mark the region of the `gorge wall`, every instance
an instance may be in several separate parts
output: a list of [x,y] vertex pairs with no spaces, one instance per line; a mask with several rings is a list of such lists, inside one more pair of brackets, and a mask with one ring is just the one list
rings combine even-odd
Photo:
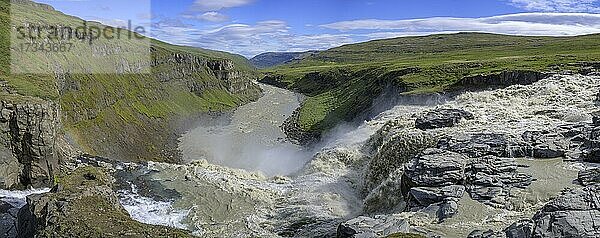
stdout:
[[54,175],[58,173],[59,156],[56,150],[56,138],[60,128],[60,107],[56,104],[51,102],[27,103],[10,103],[3,100],[0,104],[0,189],[6,189],[23,188],[26,186],[32,186],[39,187],[52,185]]

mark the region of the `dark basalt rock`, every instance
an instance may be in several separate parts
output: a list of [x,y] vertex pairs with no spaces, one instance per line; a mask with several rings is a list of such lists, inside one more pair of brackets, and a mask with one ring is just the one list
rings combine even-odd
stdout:
[[447,127],[451,127],[455,125],[464,119],[469,120],[475,119],[472,113],[463,110],[457,109],[436,109],[416,119],[416,128],[423,130],[440,128]]
[[415,187],[410,189],[409,194],[409,199],[417,205],[423,206],[427,206],[434,203],[443,202],[447,198],[461,198],[465,191],[465,187],[461,185],[451,185],[444,187]]
[[20,209],[7,202],[0,200],[0,237],[13,238],[17,236],[17,215],[19,210]]
[[595,111],[597,112],[592,113],[593,125],[596,126],[600,126],[600,111]]
[[547,131],[528,131],[522,134],[523,141],[528,145],[524,150],[526,154],[528,154],[535,158],[556,158],[564,156],[568,147],[568,145],[561,144],[561,142],[566,142],[559,133],[551,133]]
[[521,220],[513,224],[504,230],[506,237],[512,238],[513,237],[525,238],[534,237],[600,237],[600,225],[598,222],[600,219],[600,200],[597,195],[600,194],[600,185],[597,184],[578,189],[568,189],[564,191],[556,198],[548,203],[538,212],[534,216],[531,220]]
[[458,153],[434,149],[428,149],[423,152],[423,155],[417,157],[405,165],[405,182],[413,187],[435,187],[459,184],[464,180],[464,168],[467,161],[466,157]]
[[526,85],[531,84],[545,78],[550,74],[531,71],[506,71],[497,74],[485,75],[478,75],[476,76],[463,78],[454,85],[455,88],[492,88],[503,87],[520,84],[521,85]]
[[411,188],[409,195],[409,207],[413,210],[419,210],[434,215],[441,221],[442,221],[455,215],[458,211],[458,202],[465,192],[465,187],[461,185],[450,185],[452,186],[440,187],[423,187]]
[[536,214],[533,218],[535,222],[533,237],[600,237],[600,224],[597,222],[600,221],[600,200],[597,195],[600,194],[600,186],[594,185],[582,189],[570,190],[565,191],[558,197],[543,207],[541,211]]
[[585,170],[579,171],[578,176],[578,182],[583,185],[586,186],[596,184],[600,184],[600,168],[591,168]]
[[526,131],[520,137],[515,137],[507,135],[490,133],[482,133],[463,136],[442,138],[438,143],[438,148],[463,154],[473,158],[479,158],[485,156],[494,156],[506,158],[531,157],[536,158],[556,158],[565,156],[570,149],[571,145],[574,141],[573,137],[579,136],[584,133],[585,127],[581,127],[572,126],[571,130],[566,126],[556,132],[542,131]]
[[390,216],[383,215],[381,216],[375,216],[374,218],[362,216],[353,219],[340,224],[337,230],[337,238],[350,238],[354,237],[367,238],[383,237],[397,233],[407,233],[409,230],[409,224],[407,221]]
[[465,171],[467,178],[466,182],[467,186],[467,190],[473,199],[488,205],[496,207],[504,207],[509,206],[507,199],[512,188],[525,188],[531,184],[532,178],[530,175],[518,172],[518,167],[514,159],[502,158],[491,156],[486,156],[472,161],[467,167]]
[[58,153],[55,147],[58,130],[60,126],[60,107],[54,103],[31,103],[15,104],[3,101],[0,104],[0,168],[0,188],[5,189],[23,188],[29,186],[38,187],[51,186],[55,173],[58,169]]
[[492,230],[482,231],[484,230],[474,230],[466,237],[469,238],[504,238],[500,232],[495,232]]
[[514,153],[517,152],[521,153],[516,143],[510,141],[505,135],[499,134],[473,134],[468,136],[460,138],[452,137],[443,138],[438,143],[438,148],[466,155],[472,158],[476,158],[491,155],[501,157],[514,157]]
[[457,203],[466,190],[473,199],[491,206],[503,208],[509,208],[510,204],[507,200],[512,188],[525,188],[531,184],[532,180],[531,176],[518,171],[518,165],[514,159],[487,156],[480,158],[471,159],[459,153],[435,149],[427,149],[421,155],[416,157],[405,165],[402,181],[403,190],[407,192],[407,207],[413,211],[423,211],[429,214],[437,214],[440,221],[455,214],[457,210]]
[[510,226],[504,230],[504,232],[507,238],[527,238],[531,237],[534,227],[533,221],[528,219],[518,221],[514,223]]

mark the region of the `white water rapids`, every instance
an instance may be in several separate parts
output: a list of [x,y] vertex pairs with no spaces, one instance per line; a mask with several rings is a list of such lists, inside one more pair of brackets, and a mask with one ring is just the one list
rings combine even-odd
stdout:
[[[186,228],[203,237],[267,237],[290,236],[304,237],[331,234],[340,222],[360,215],[363,204],[362,190],[367,166],[372,155],[364,149],[365,143],[385,125],[393,121],[397,127],[414,125],[416,116],[435,107],[464,109],[475,114],[475,120],[465,121],[452,128],[436,129],[442,134],[457,135],[476,132],[497,133],[516,135],[526,130],[545,130],[566,123],[591,121],[590,113],[597,109],[593,103],[600,84],[600,77],[576,76],[554,76],[526,86],[521,85],[490,91],[464,93],[453,100],[437,106],[398,105],[354,129],[331,135],[325,146],[317,154],[304,157],[297,149],[279,141],[281,131],[273,132],[273,125],[281,124],[284,114],[279,109],[269,110],[279,115],[262,114],[264,109],[283,107],[291,113],[291,109],[270,98],[263,98],[257,103],[247,106],[250,110],[234,116],[232,124],[219,128],[198,128],[185,135],[182,148],[188,158],[201,154],[197,160],[185,165],[150,163],[148,169],[155,172],[150,176],[165,187],[177,191],[182,197],[170,203],[158,203],[133,194],[122,201],[133,218],[147,223],[168,225]],[[396,215],[406,218],[413,227],[420,227],[450,237],[464,237],[473,229],[499,229],[519,219],[530,217],[534,211],[565,187],[570,187],[577,173],[573,166],[578,164],[564,163],[562,159],[534,160],[523,158],[518,163],[529,165],[525,170],[537,180],[527,189],[521,190],[515,201],[522,207],[511,211],[492,208],[465,197],[460,203],[458,215],[440,224],[433,222],[414,213],[404,212]],[[198,138],[203,133],[216,136],[190,142],[189,138]],[[245,143],[258,146],[255,151],[239,147]],[[271,142],[265,148],[260,138]],[[541,111],[551,111],[552,115],[535,113]],[[277,94],[267,89],[266,97]],[[215,155],[214,150],[222,150],[223,154]],[[277,153],[268,153],[273,147],[268,146],[274,146]],[[283,174],[289,176],[270,176],[275,174]],[[224,166],[249,169],[235,169]],[[247,114],[253,111],[255,116]]]

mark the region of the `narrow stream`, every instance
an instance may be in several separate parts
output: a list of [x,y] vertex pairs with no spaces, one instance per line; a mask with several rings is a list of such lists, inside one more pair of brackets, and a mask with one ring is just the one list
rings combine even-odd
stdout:
[[266,95],[256,101],[240,107],[234,112],[230,119],[230,123],[216,123],[216,125],[202,125],[187,132],[180,139],[180,149],[183,153],[185,161],[190,162],[196,160],[206,160],[211,163],[228,167],[244,169],[250,171],[260,171],[268,175],[288,175],[297,171],[307,162],[308,157],[301,147],[288,142],[285,135],[279,127],[284,121],[300,104],[299,95],[293,92],[267,85],[260,84]]

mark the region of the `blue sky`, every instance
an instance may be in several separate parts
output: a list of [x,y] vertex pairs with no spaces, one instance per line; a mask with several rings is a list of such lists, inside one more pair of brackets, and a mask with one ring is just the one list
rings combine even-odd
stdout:
[[266,51],[292,51],[321,50],[345,44],[390,37],[471,31],[523,35],[574,35],[600,33],[600,0],[36,0],[49,4],[66,13],[116,26],[124,26],[129,19],[136,25],[147,26],[151,36],[172,43],[232,52],[250,57]]

